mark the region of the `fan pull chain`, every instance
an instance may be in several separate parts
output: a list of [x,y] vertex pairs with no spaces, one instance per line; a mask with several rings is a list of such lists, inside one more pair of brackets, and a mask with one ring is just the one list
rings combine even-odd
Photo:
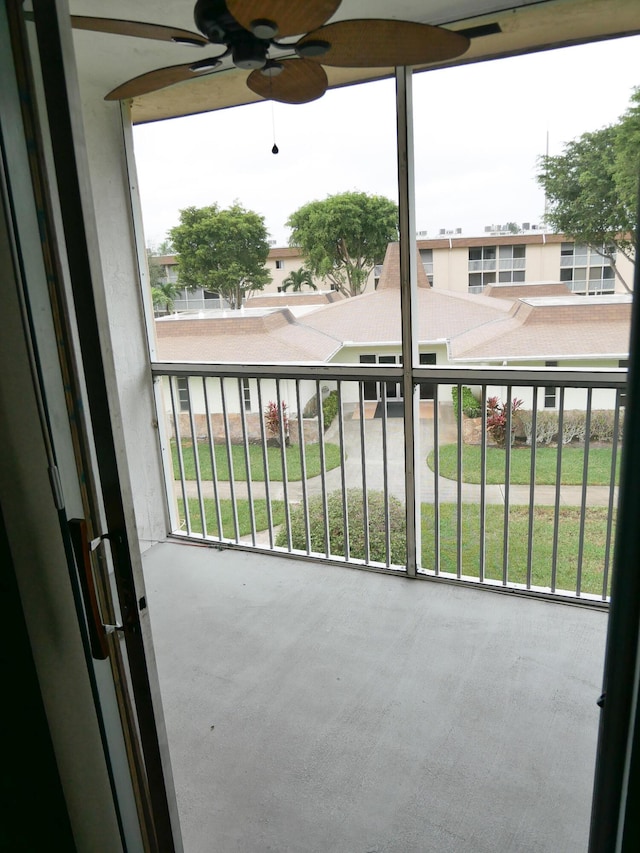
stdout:
[[[275,138],[275,118],[274,103],[273,98],[270,98],[272,118],[272,133],[274,142],[271,150],[274,155],[279,154],[279,149],[276,143]],[[269,76],[269,82],[270,94],[272,89],[272,80]]]

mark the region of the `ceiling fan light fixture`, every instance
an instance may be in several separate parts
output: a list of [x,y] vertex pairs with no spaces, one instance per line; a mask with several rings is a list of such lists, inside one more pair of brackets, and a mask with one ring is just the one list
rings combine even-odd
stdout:
[[277,76],[283,72],[284,68],[282,63],[275,60],[269,59],[261,70],[261,72],[264,76],[272,78]]
[[328,52],[331,46],[329,42],[321,39],[311,39],[295,47],[295,52],[302,58],[314,58],[322,56]]
[[277,24],[273,21],[268,19],[256,19],[251,22],[250,29],[254,36],[263,40],[270,40],[276,37],[279,31]]
[[233,46],[232,57],[235,66],[247,70],[251,70],[262,69],[267,62],[266,47],[263,43],[255,40],[241,42]]

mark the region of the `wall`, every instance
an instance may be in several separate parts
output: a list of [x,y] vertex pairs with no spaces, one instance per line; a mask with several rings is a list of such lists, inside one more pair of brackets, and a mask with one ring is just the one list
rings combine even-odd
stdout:
[[141,280],[138,249],[145,246],[140,220],[134,221],[119,103],[105,103],[103,92],[83,79],[80,66],[83,115],[100,248],[100,258],[104,287],[95,291],[98,315],[104,334],[101,342],[106,364],[112,367],[109,378],[114,402],[115,432],[123,437],[119,446],[122,473],[130,484],[130,496],[135,516],[135,533],[142,549],[165,537],[167,528],[164,504],[164,484],[159,450],[153,390],[150,374],[150,356],[145,309],[152,313],[148,283]]

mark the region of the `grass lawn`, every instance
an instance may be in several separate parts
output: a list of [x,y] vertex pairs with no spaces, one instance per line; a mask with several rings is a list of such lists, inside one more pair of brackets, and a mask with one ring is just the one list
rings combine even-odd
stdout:
[[[255,482],[264,481],[264,459],[262,444],[251,444],[249,448],[249,455],[251,480]],[[287,475],[289,481],[302,480],[302,475],[300,449],[298,445],[291,445],[285,449]],[[267,447],[269,479],[273,481],[283,481],[283,471],[281,449],[277,447]],[[321,471],[319,444],[305,445],[305,454],[307,478],[319,475]],[[244,450],[244,445],[231,445],[234,480],[246,481],[247,477]],[[211,456],[208,441],[196,444],[202,480],[212,480]],[[226,445],[220,444],[214,446],[215,461],[218,480],[229,481],[229,468]],[[196,471],[193,447],[191,441],[182,441],[183,462],[186,480],[196,480]],[[325,443],[325,470],[330,470],[340,465],[340,453],[338,445],[331,443]],[[171,445],[174,475],[177,480],[180,476],[176,441],[172,440]]]
[[[583,592],[601,595],[602,591],[607,525],[607,508],[590,507],[586,509],[581,586]],[[561,507],[559,513],[558,540],[555,589],[575,591],[577,582],[580,509],[576,507]],[[541,506],[535,508],[532,532],[532,586],[551,587],[553,554],[553,507]],[[526,585],[529,536],[529,510],[527,506],[511,506],[509,514],[508,582]],[[504,508],[500,505],[487,505],[485,520],[485,575],[486,579],[501,580],[503,575]],[[480,555],[480,508],[478,504],[463,504],[461,512],[462,575],[479,577]],[[457,571],[458,529],[455,504],[440,504],[440,571],[456,575]],[[422,566],[429,571],[435,567],[434,507],[429,503],[422,503]],[[221,500],[223,538],[235,539],[231,500]],[[238,500],[237,505],[240,537],[251,533],[248,500]],[[207,497],[204,501],[207,534],[216,537],[218,532],[214,500]],[[257,530],[267,529],[266,501],[262,498],[253,501]],[[192,531],[201,534],[202,528],[198,499],[188,500]],[[273,525],[278,526],[285,522],[284,502],[272,501]],[[336,556],[342,554],[343,550],[333,541],[332,553]],[[184,529],[183,502],[178,500],[179,510]],[[615,515],[612,527],[612,542],[615,535]]]
[[[235,539],[236,534],[234,525],[232,504],[231,500],[223,499],[220,503],[221,518],[223,531],[222,538]],[[239,536],[249,535],[251,531],[251,523],[248,500],[237,500],[237,507]],[[205,497],[204,501],[207,536],[219,536],[214,499]],[[188,505],[192,532],[202,535],[202,522],[199,503],[197,498],[188,498]],[[267,508],[265,499],[257,499],[253,501],[256,529],[260,531],[268,528]],[[271,501],[273,525],[281,525],[285,521],[284,501]],[[182,529],[186,530],[184,514],[184,505],[182,499],[178,499],[178,509]]]
[[[563,446],[562,453],[561,485],[582,485],[583,479],[584,451],[582,447]],[[611,447],[592,447],[589,452],[588,485],[609,485],[611,472]],[[536,451],[536,485],[556,485],[557,447],[538,447]],[[529,485],[530,479],[531,447],[513,447],[511,455],[511,483]],[[505,482],[505,450],[488,446],[486,457],[486,484],[500,484]],[[480,446],[464,445],[462,451],[463,482],[480,484]],[[457,444],[448,444],[440,447],[440,475],[451,480],[457,480]],[[616,463],[616,484],[619,476],[620,452],[618,452]],[[427,457],[428,466],[433,470],[433,450]]]
[[[586,509],[581,591],[600,594],[602,590],[607,521],[607,508],[591,507]],[[577,578],[580,507],[561,507],[559,516],[556,589],[575,590]],[[553,545],[553,507],[535,507],[532,540],[532,585],[545,587],[551,585]],[[517,583],[526,583],[528,540],[528,506],[511,506],[509,514],[508,580]],[[486,543],[485,576],[489,579],[502,579],[503,561],[504,506],[487,504],[485,530]],[[480,542],[480,508],[478,504],[463,504],[461,520],[462,556],[462,574],[478,577]],[[440,508],[440,570],[446,572],[457,573],[457,548],[458,534],[455,504],[443,504]],[[430,504],[422,504],[422,551],[424,569],[434,568],[434,507]],[[612,537],[615,532],[615,516]]]

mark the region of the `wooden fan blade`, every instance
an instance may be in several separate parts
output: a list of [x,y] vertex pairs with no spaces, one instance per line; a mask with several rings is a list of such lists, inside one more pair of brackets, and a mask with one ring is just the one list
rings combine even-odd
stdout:
[[193,63],[187,63],[154,70],[135,77],[112,90],[105,96],[105,100],[121,100],[135,97],[153,92],[180,82],[194,79],[207,73],[211,73],[214,69],[203,70],[198,72],[192,70]]
[[332,16],[341,4],[341,0],[305,0],[305,2],[292,3],[288,0],[225,0],[228,10],[238,23],[246,29],[251,31],[252,22],[258,20],[265,20],[274,22],[278,28],[277,38],[306,33],[321,26]]
[[328,51],[308,58],[325,65],[345,67],[369,67],[410,66],[442,61],[459,56],[468,49],[470,42],[466,36],[446,29],[425,24],[394,20],[372,19],[363,19],[338,22],[321,27],[303,37],[296,45],[296,50],[302,49],[307,42],[324,41],[330,45]]
[[97,32],[157,40],[190,44],[197,46],[204,46],[210,43],[201,35],[184,29],[133,21],[82,16],[71,16],[71,22],[72,28]]
[[282,73],[274,77],[269,77],[262,74],[260,70],[252,71],[247,80],[247,85],[255,93],[266,99],[270,99],[290,104],[300,104],[312,101],[322,96],[326,90],[328,85],[327,75],[320,65],[304,59],[285,59],[280,63],[283,67]]

